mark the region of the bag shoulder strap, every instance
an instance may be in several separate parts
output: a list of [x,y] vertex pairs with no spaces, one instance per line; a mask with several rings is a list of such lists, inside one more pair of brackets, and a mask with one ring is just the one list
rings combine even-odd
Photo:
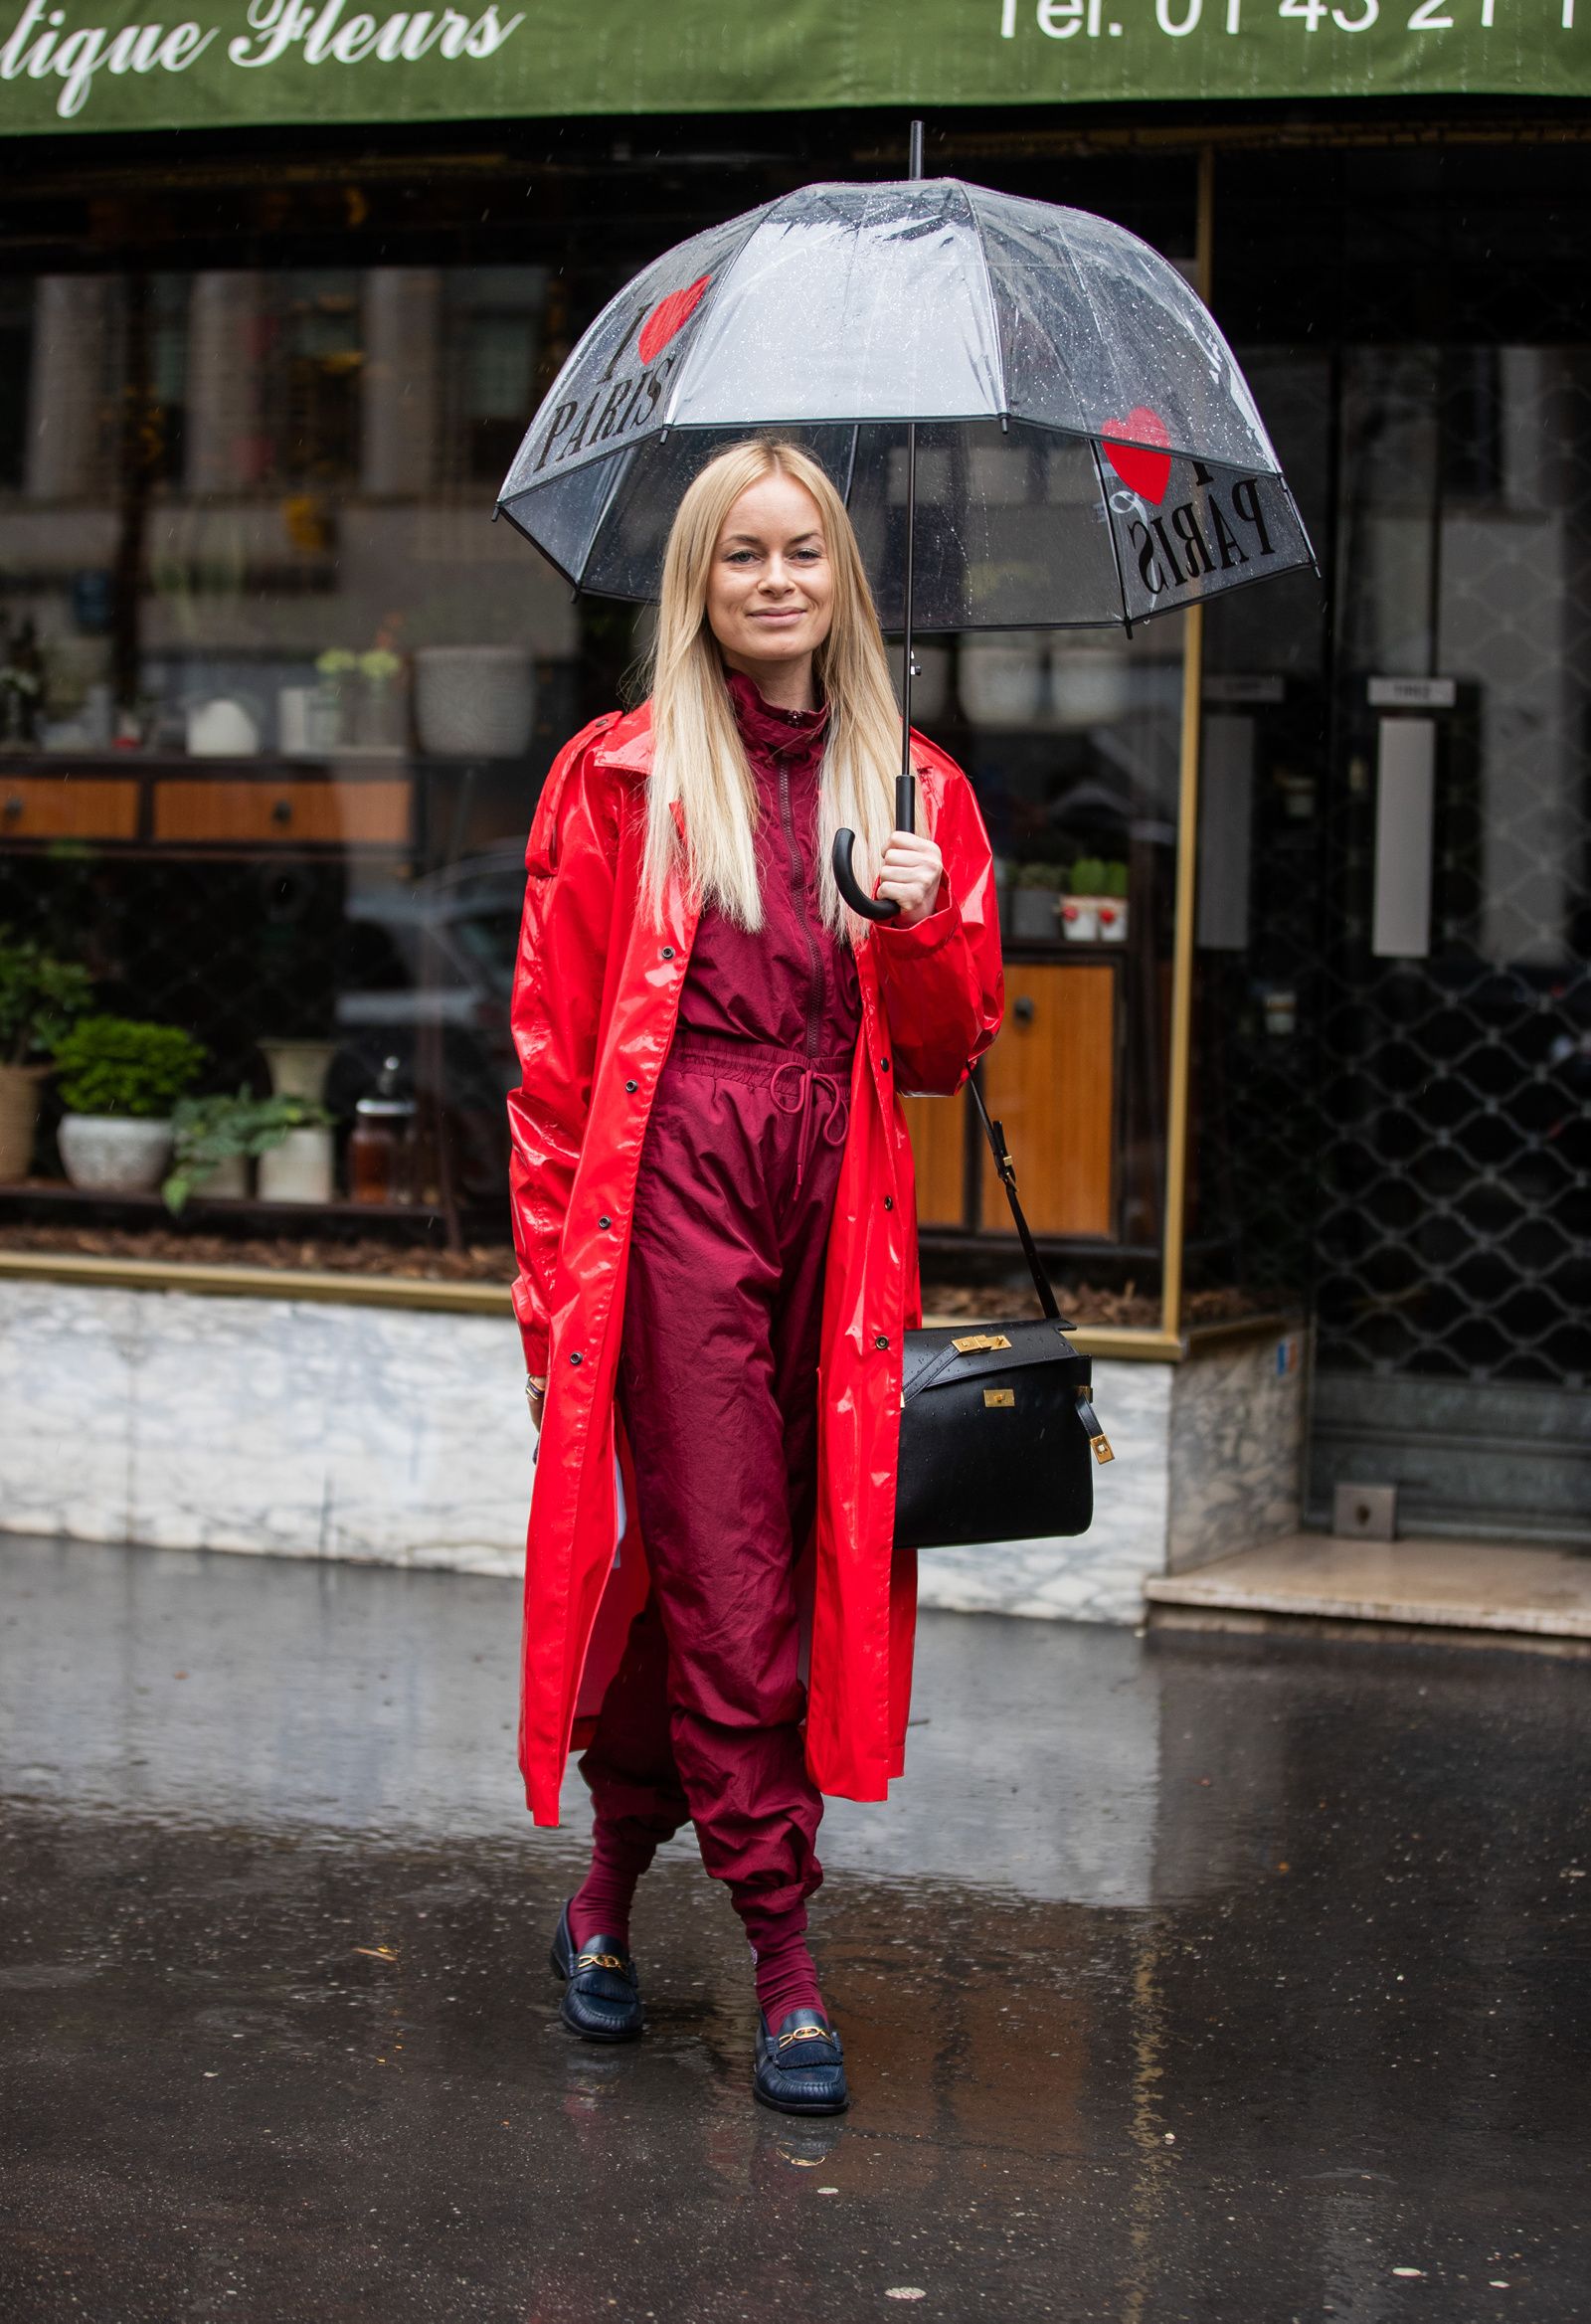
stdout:
[[1014,1168],[1001,1124],[991,1119],[974,1075],[968,1085],[1007,1198],[1026,1261],[1045,1317],[1065,1329],[1073,1328],[1062,1318],[1053,1287],[1039,1254],[1018,1198]]

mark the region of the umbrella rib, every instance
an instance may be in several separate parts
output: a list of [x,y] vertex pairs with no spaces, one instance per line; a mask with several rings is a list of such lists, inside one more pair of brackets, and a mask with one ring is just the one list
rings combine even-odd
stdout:
[[1111,543],[1126,633],[1130,640],[1133,632],[1133,619],[1128,608],[1125,580],[1115,526],[1112,520],[1108,487],[1106,483],[1098,443],[1090,436],[1087,440],[1095,467],[1108,534]]
[[984,247],[982,222],[970,187],[959,181],[972,224],[973,241],[984,286],[997,372],[998,410],[1002,418],[1010,415],[1009,389],[992,274]]

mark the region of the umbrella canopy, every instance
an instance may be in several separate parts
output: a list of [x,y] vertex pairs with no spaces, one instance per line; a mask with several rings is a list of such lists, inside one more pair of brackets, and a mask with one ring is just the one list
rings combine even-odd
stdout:
[[[638,602],[657,596],[668,529],[686,485],[717,449],[755,431],[786,434],[822,461],[850,507],[885,628],[902,626],[911,554],[915,629],[1121,626],[1313,562],[1305,531],[1241,370],[1213,320],[1175,267],[1124,229],[1090,214],[1006,196],[951,179],[807,186],[683,243],[632,279],[584,334],[531,425],[497,505],[576,586]],[[915,537],[908,552],[909,466],[915,464]]]

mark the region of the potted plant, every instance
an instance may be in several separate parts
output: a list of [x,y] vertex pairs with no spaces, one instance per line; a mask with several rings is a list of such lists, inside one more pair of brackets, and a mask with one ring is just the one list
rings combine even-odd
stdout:
[[1129,920],[1128,890],[1129,866],[1124,860],[1106,861],[1102,866],[1103,875],[1097,913],[1099,941],[1103,943],[1125,943],[1128,934]]
[[1066,875],[1067,900],[1061,909],[1061,928],[1066,941],[1076,943],[1092,943],[1098,941],[1098,913],[1099,889],[1104,867],[1099,859],[1080,857]]
[[357,674],[358,655],[346,648],[330,647],[317,656],[315,665],[318,681],[313,704],[315,723],[313,740],[322,748],[336,749],[345,741],[352,681]]
[[248,1198],[250,1162],[283,1145],[300,1129],[327,1129],[332,1119],[322,1107],[293,1097],[257,1097],[245,1087],[235,1095],[221,1093],[178,1101],[173,1113],[173,1167],[160,1188],[171,1214],[179,1215],[191,1194],[201,1193],[210,1198]]
[[108,1193],[149,1192],[159,1183],[172,1148],[172,1109],[199,1072],[207,1052],[181,1027],[99,1014],[85,1016],[55,1039],[53,1046],[66,1113],[58,1135],[63,1163],[73,1184]]
[[1048,862],[1027,862],[1017,866],[1013,877],[1010,912],[1010,934],[1014,942],[1054,942],[1057,932],[1056,917],[1066,873],[1060,865]]
[[1079,858],[1067,876],[1068,898],[1061,915],[1063,932],[1068,942],[1125,942],[1128,924],[1127,888],[1128,868],[1127,863],[1094,858]]
[[82,965],[62,960],[31,940],[19,939],[0,927],[0,1181],[25,1177],[31,1158],[38,1116],[41,1082],[52,1069],[47,1054],[67,1027],[87,1010],[91,994],[91,979]]

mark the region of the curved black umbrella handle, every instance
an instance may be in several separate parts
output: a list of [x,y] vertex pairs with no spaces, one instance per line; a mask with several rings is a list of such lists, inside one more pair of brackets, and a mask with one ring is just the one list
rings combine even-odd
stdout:
[[[832,851],[832,862],[835,880],[844,901],[860,916],[876,923],[897,917],[901,907],[894,899],[874,899],[863,891],[855,875],[853,861],[855,834],[847,827],[835,832]],[[909,832],[915,830],[916,791],[915,777],[909,770],[896,779],[896,824],[898,829]]]
[[876,899],[867,895],[856,878],[853,866],[855,833],[848,828],[840,828],[834,835],[832,857],[834,877],[842,897],[851,910],[867,920],[878,922],[890,920],[898,915],[901,906],[893,899]]

